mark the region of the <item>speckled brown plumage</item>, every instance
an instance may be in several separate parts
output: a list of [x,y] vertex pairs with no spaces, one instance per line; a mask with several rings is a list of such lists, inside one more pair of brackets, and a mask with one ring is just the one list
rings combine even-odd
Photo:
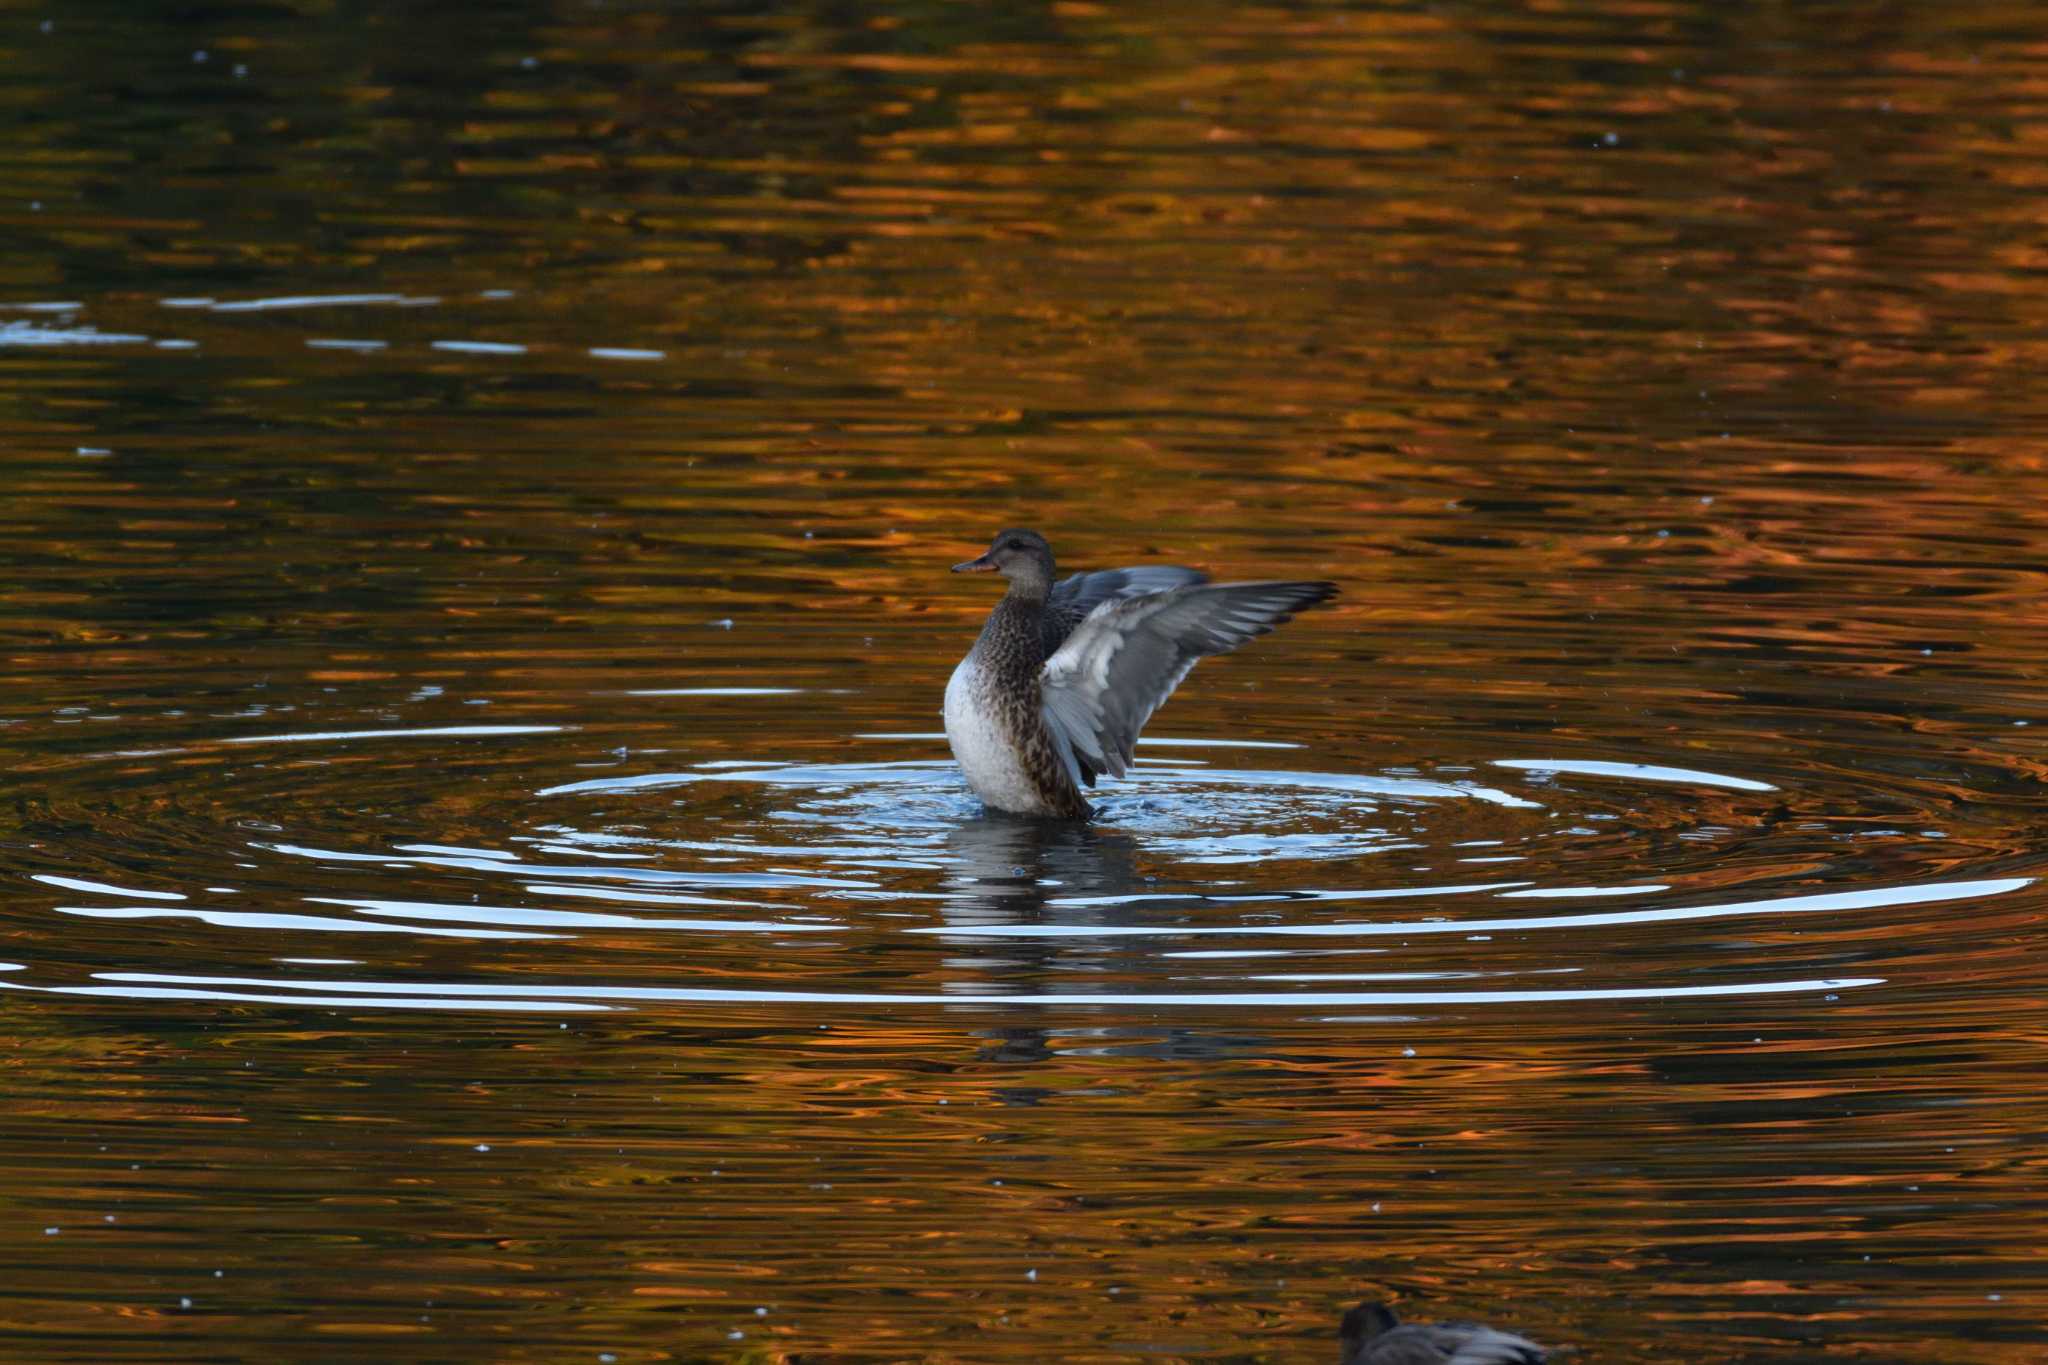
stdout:
[[1071,779],[1043,721],[1041,671],[1049,652],[1044,627],[1045,599],[1011,589],[991,613],[970,655],[977,660],[980,676],[976,692],[980,707],[994,716],[998,728],[1012,736],[1020,751],[1021,767],[1048,814],[1058,818],[1086,818],[1093,810]]
[[1124,775],[1141,727],[1200,658],[1227,651],[1335,594],[1334,584],[1320,582],[1260,582],[1214,585],[1194,570],[1160,565],[1076,575],[1055,585],[1050,545],[1034,532],[1013,529],[999,534],[988,552],[954,571],[1000,571],[1010,587],[948,683],[944,711],[947,737],[972,790],[992,809],[1059,818],[1083,818],[1092,813],[1080,787],[1094,785],[1099,774]]

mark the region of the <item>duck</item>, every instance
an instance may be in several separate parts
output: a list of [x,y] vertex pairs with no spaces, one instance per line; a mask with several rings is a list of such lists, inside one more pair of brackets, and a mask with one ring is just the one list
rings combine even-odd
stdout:
[[1338,585],[1327,581],[1210,582],[1206,574],[1180,566],[1154,565],[1076,574],[1056,582],[1055,557],[1046,538],[1022,528],[1000,531],[983,555],[953,566],[954,573],[1000,573],[1009,586],[947,684],[943,711],[947,740],[969,786],[987,808],[1010,815],[1087,820],[1094,810],[1082,792],[1101,776],[1124,777],[1142,728],[1200,659],[1232,650],[1334,596]]
[[1346,1312],[1340,1327],[1340,1365],[1541,1365],[1550,1358],[1548,1350],[1521,1336],[1477,1323],[1460,1321],[1403,1323],[1390,1306],[1369,1299]]

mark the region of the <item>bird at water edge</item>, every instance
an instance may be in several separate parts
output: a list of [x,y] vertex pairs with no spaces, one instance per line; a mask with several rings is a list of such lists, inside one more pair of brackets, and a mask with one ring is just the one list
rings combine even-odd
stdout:
[[1201,658],[1227,652],[1335,595],[1337,585],[1324,581],[1269,581],[1214,584],[1199,571],[1173,566],[1150,566],[1077,574],[1055,583],[1054,553],[1044,537],[1026,529],[999,532],[986,554],[954,566],[954,572],[996,572],[1008,579],[1008,589],[948,683],[944,706],[946,737],[970,787],[991,810],[1078,820],[1093,813],[1082,792],[1104,774],[1122,778],[1133,759],[1134,745],[1145,723]]

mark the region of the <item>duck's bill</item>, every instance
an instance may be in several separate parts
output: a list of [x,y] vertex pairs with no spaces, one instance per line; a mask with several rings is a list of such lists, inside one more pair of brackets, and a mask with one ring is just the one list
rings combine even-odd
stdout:
[[985,554],[977,558],[957,564],[952,568],[952,572],[958,573],[971,572],[994,572],[997,566],[989,555]]

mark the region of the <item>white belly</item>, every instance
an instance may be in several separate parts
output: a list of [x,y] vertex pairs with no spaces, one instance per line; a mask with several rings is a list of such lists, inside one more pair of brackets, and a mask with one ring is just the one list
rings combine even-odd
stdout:
[[971,789],[990,807],[1015,813],[1042,814],[1048,810],[1037,789],[1025,773],[1014,745],[992,720],[992,709],[984,699],[984,682],[971,660],[963,660],[952,675],[945,693],[944,722],[949,743]]

